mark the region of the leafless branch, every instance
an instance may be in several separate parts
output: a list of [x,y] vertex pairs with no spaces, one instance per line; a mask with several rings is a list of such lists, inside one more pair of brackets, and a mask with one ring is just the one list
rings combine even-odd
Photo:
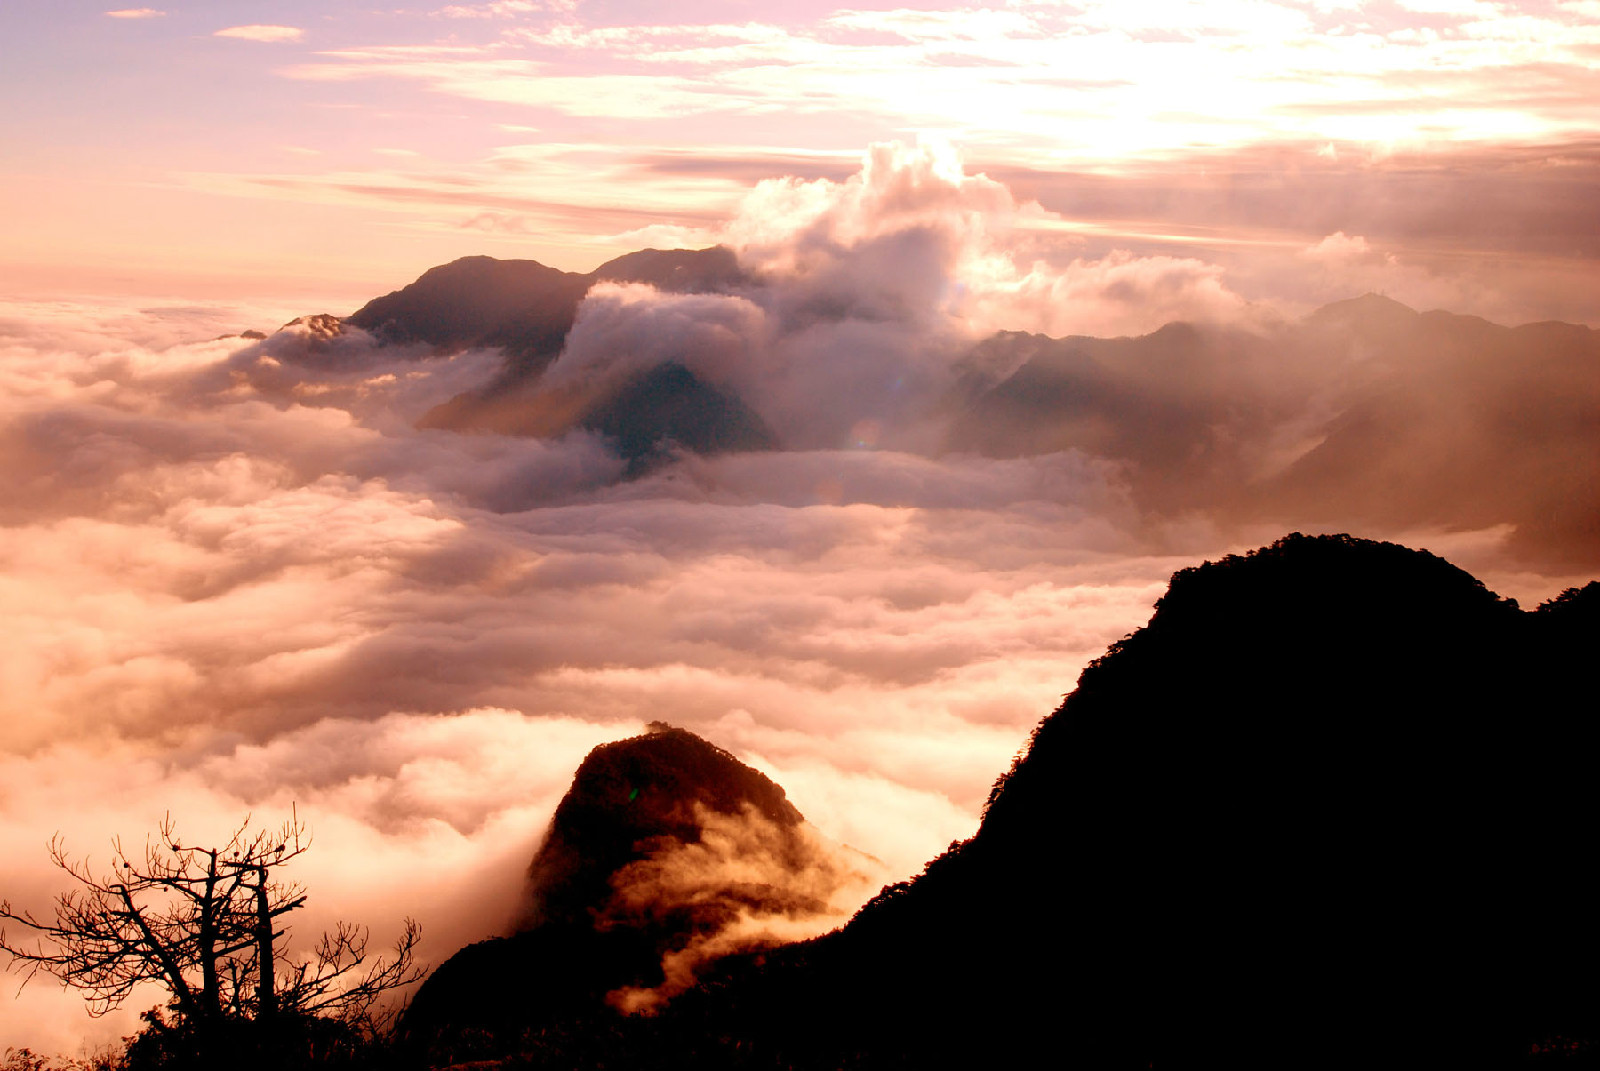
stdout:
[[[305,887],[279,879],[280,870],[309,849],[310,839],[296,814],[278,830],[251,830],[248,816],[220,849],[183,843],[169,814],[136,857],[114,840],[110,875],[96,878],[87,862],[73,861],[59,835],[49,845],[49,857],[77,886],[56,897],[53,921],[47,921],[0,901],[0,947],[26,983],[42,971],[85,993],[91,1015],[102,1015],[119,1006],[141,983],[157,982],[169,992],[181,1021],[191,1024],[226,1017],[258,1017],[282,1010],[370,1021],[371,1009],[383,994],[421,979],[425,971],[413,962],[420,931],[409,918],[391,956],[367,965],[367,930],[343,923],[323,938],[309,959],[289,964],[275,948],[286,934],[275,921],[306,903]],[[31,943],[10,940],[2,924],[14,922],[32,935]]]

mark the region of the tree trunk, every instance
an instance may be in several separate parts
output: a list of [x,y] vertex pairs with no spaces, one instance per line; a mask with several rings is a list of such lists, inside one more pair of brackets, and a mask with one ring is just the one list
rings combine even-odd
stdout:
[[266,870],[264,865],[258,869],[258,884],[256,888],[257,933],[259,974],[258,981],[258,1021],[268,1021],[276,1015],[275,968],[273,949],[273,913],[269,905]]

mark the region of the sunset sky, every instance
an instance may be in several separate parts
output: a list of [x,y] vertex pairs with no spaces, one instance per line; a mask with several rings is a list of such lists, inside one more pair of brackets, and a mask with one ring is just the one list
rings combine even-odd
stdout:
[[[1295,252],[1338,231],[1414,272],[1472,273],[1473,285],[1496,291],[1593,289],[1599,28],[1596,0],[1507,4],[1482,0],[1088,3],[861,5],[696,0],[666,8],[646,3],[515,0],[388,9],[365,3],[243,2],[128,9],[23,1],[4,8],[0,192],[14,208],[0,262],[9,287],[257,297],[281,294],[363,299],[469,250],[532,258],[577,271],[635,247],[709,244],[755,180],[783,176],[844,178],[869,142],[939,137],[957,146],[968,163],[1060,216],[1029,222],[1088,251],[1114,247],[1199,253],[1237,267],[1244,252]],[[1574,294],[1544,294],[1553,316],[1582,314]],[[1538,281],[1503,279],[1510,256]]]
[[[7,0],[0,12],[0,387],[0,614],[9,624],[0,665],[0,896],[44,911],[61,884],[44,855],[52,833],[102,863],[113,834],[135,845],[169,811],[183,832],[215,837],[248,812],[272,826],[295,805],[317,840],[303,862],[306,937],[340,916],[370,923],[379,939],[416,914],[434,963],[508,920],[539,833],[586,750],[660,718],[701,733],[774,777],[823,834],[877,856],[898,879],[975,826],[990,785],[1090,659],[1145,620],[1173,570],[1284,534],[1201,515],[1141,517],[1115,464],[1073,451],[1014,458],[938,455],[853,387],[865,366],[919,403],[950,382],[961,353],[994,330],[1137,336],[1179,319],[1261,331],[1366,291],[1509,325],[1549,319],[1600,327],[1600,0],[1287,0],[869,5],[526,0],[387,8],[370,3],[236,0],[111,10],[75,0]],[[598,435],[542,440],[417,428],[421,415],[495,374],[498,352],[432,357],[352,332],[327,357],[302,324],[254,346],[235,336],[311,313],[345,315],[436,265],[479,253],[585,271],[630,250],[723,244],[771,282],[759,296],[676,295],[616,286],[590,296],[554,375],[602,374],[690,338],[707,374],[738,387],[783,437],[783,451],[681,460],[636,481]],[[1531,604],[1586,576],[1507,553],[1508,524],[1366,532],[1429,547]],[[77,995],[37,980],[15,1001],[0,987],[0,1043],[56,1052],[133,1032],[141,1005],[91,1024]],[[849,307],[821,326],[797,315],[821,294]]]

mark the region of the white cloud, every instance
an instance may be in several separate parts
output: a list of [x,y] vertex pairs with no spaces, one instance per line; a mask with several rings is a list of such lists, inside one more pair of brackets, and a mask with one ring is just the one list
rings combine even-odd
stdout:
[[1365,237],[1359,235],[1349,236],[1340,231],[1329,235],[1318,242],[1303,249],[1302,255],[1313,260],[1330,261],[1344,261],[1369,257],[1373,252]]
[[[683,129],[679,144],[707,141],[707,121],[783,114],[805,144],[825,144],[827,127],[840,113],[861,116],[872,129],[937,129],[970,145],[1045,166],[1193,147],[1336,138],[1374,144],[1432,145],[1481,140],[1487,130],[1527,137],[1588,136],[1597,114],[1581,77],[1595,36],[1578,0],[1547,15],[1524,14],[1481,0],[1413,0],[1379,33],[1346,1],[1300,5],[1257,0],[1094,3],[1016,3],[1001,10],[841,11],[814,21],[685,22],[619,18],[595,25],[579,11],[499,35],[494,53],[434,59],[361,49],[330,53],[289,73],[302,78],[404,77],[450,95],[550,109],[568,116],[649,119]],[[1552,66],[1572,73],[1562,93],[1505,93],[1508,74],[1551,72]],[[1449,89],[1395,96],[1392,86],[1444,77]],[[1463,20],[1464,34],[1430,32],[1441,17]],[[454,14],[492,16],[495,4],[452,7]]]

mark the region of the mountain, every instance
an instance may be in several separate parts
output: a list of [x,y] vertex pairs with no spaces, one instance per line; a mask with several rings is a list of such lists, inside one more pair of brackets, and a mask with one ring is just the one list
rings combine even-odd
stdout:
[[1428,553],[1340,536],[1294,536],[1259,551],[1178,572],[1149,623],[1087,668],[1061,708],[1039,725],[1028,752],[996,786],[978,834],[931,863],[920,878],[885,891],[839,933],[740,965],[673,1009],[685,1036],[731,1036],[761,1059],[706,1059],[700,1066],[1027,1066],[1039,1061],[1078,1067],[1511,1067],[1538,1047],[1600,1042],[1600,926],[1581,859],[1594,839],[1593,772],[1600,736],[1585,652],[1600,638],[1600,583],[1527,613]]
[[[1075,450],[1112,463],[1138,510],[1156,523],[1198,514],[1223,525],[1361,528],[1372,531],[1506,529],[1507,550],[1535,568],[1567,572],[1600,566],[1600,338],[1600,330],[1550,322],[1511,327],[1441,311],[1421,312],[1376,294],[1330,304],[1297,321],[1238,324],[1169,324],[1145,336],[1109,339],[1000,333],[980,341],[957,362],[949,389],[906,410],[937,413],[943,431],[909,437],[940,452],[1012,458]],[[696,377],[690,352],[625,375],[552,385],[540,376],[561,351],[585,294],[600,281],[643,283],[668,291],[742,294],[756,300],[778,283],[745,273],[730,249],[698,250],[645,250],[619,257],[587,274],[566,273],[534,262],[471,257],[432,269],[408,286],[370,302],[347,320],[387,342],[425,344],[442,353],[473,346],[502,347],[507,358],[500,374],[425,414],[422,426],[547,437],[584,429],[609,437],[632,477],[683,450],[705,454],[781,448],[782,444],[747,397]]]
[[[1600,1058],[1600,925],[1584,860],[1594,837],[1593,773],[1600,741],[1588,665],[1600,633],[1600,582],[1573,590],[1529,613],[1431,553],[1349,537],[1292,535],[1254,552],[1179,571],[1147,624],[1094,661],[993,791],[978,833],[869,902],[844,929],[810,941],[720,959],[654,1015],[559,1014],[534,1031],[497,1035],[485,1051],[528,1068],[823,1068],[1001,1067],[1510,1068]],[[612,886],[600,881],[678,810],[648,810],[638,827],[613,825],[639,778],[621,750],[575,780],[585,804],[564,802],[538,859],[538,895],[535,923],[583,919]],[[780,791],[721,761],[684,784],[735,778],[715,805],[761,800],[775,825],[790,822]],[[594,990],[581,959],[551,969]],[[523,945],[516,960],[527,975],[548,964]],[[417,1000],[451,984],[453,959]],[[463,968],[502,983],[466,950]],[[696,756],[707,746],[671,737]]]
[[479,347],[501,347],[507,352],[510,378],[520,379],[535,375],[557,357],[583,297],[596,282],[643,283],[664,291],[687,293],[731,291],[748,281],[732,252],[721,246],[698,250],[642,250],[616,258],[587,273],[569,273],[529,260],[500,260],[486,256],[469,256],[429,270],[411,284],[367,303],[347,319],[386,342],[403,343],[424,342],[443,352]]
[[437,1058],[471,1056],[475,1038],[516,1039],[531,1033],[607,1033],[622,1021],[616,1009],[649,1010],[690,985],[703,964],[730,953],[773,946],[798,926],[816,932],[844,919],[829,902],[842,885],[862,881],[873,860],[825,843],[774,782],[695,734],[656,723],[646,735],[596,747],[579,767],[531,864],[524,910],[513,935],[473,944],[441,965],[418,992],[402,1023],[404,1035]]
[[597,431],[616,443],[622,456],[629,461],[629,472],[638,473],[681,447],[703,455],[775,449],[778,442],[763,420],[737,397],[703,382],[681,364],[671,361],[628,377],[615,392],[602,396],[576,419],[576,426]]
[[704,454],[773,448],[775,440],[763,421],[738,398],[701,381],[680,363],[648,369],[619,382],[552,391],[539,388],[538,377],[560,353],[584,295],[598,282],[639,283],[678,293],[730,292],[750,282],[730,250],[716,247],[699,250],[642,250],[613,259],[588,274],[568,273],[528,260],[498,260],[484,256],[467,257],[429,270],[408,286],[366,304],[348,319],[387,344],[425,343],[442,353],[477,347],[499,347],[507,355],[504,370],[496,379],[425,414],[421,426],[549,437],[580,427],[609,436],[636,475],[678,447]]
[[529,260],[502,260],[472,255],[428,270],[413,283],[369,302],[348,318],[349,322],[392,344],[426,343],[444,352],[476,347],[504,347],[512,367],[521,372],[536,372],[555,358],[574,320],[578,304],[596,278],[566,272]]
[[474,427],[506,434],[553,437],[577,428],[602,433],[628,463],[626,473],[637,476],[683,448],[703,455],[775,449],[778,442],[763,420],[736,396],[705,383],[680,363],[668,362],[612,380],[550,388],[537,384],[491,396],[464,394],[424,416],[419,426],[449,428]]
[[954,400],[947,449],[1014,458],[1073,448],[1119,463],[1136,502],[1153,515],[1170,517],[1198,511],[1231,522],[1403,529],[1430,526],[1465,529],[1512,525],[1508,548],[1526,560],[1565,570],[1600,565],[1600,367],[1600,332],[1578,325],[1545,323],[1512,328],[1445,312],[1421,312],[1372,294],[1324,307],[1302,321],[1261,327],[1171,324],[1147,336],[1113,339],[998,334],[975,349]]

